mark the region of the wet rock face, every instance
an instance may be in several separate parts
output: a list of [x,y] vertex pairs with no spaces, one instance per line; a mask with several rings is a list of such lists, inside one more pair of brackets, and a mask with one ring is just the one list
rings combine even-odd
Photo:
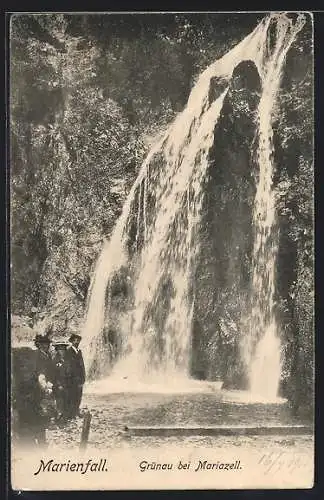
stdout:
[[231,122],[233,123],[239,132],[239,134],[243,136],[243,141],[245,136],[250,136],[255,134],[255,113],[260,100],[261,88],[261,82],[258,71],[255,65],[252,61],[244,61],[234,68],[225,105],[228,107],[227,113]]
[[261,93],[261,82],[259,74],[256,66],[253,61],[247,60],[249,61],[243,61],[236,66],[233,71],[230,86],[230,90],[233,92],[242,90],[246,90],[246,95],[252,94],[254,92]]
[[[220,377],[225,380],[227,386],[241,387],[242,371],[240,364],[239,342],[240,334],[239,322],[242,305],[250,280],[252,241],[252,208],[255,191],[254,174],[255,167],[254,158],[256,126],[256,111],[260,97],[261,84],[257,69],[250,60],[239,64],[234,70],[219,121],[214,132],[214,145],[210,153],[210,164],[206,186],[201,229],[201,246],[195,281],[196,295],[203,298],[196,303],[194,315],[193,339],[192,374],[200,378],[213,379]],[[225,324],[234,323],[228,328]]]
[[209,102],[210,104],[216,100],[225,90],[227,88],[228,84],[227,80],[217,77],[213,77],[210,82],[209,92],[208,96]]

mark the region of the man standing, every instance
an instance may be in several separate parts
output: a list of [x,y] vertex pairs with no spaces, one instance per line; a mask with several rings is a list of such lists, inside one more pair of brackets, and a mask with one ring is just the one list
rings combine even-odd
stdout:
[[58,413],[57,418],[60,423],[63,423],[66,417],[66,414],[69,407],[67,395],[67,387],[69,375],[68,371],[68,367],[66,359],[66,355],[67,343],[61,342],[56,342],[54,346],[56,351],[56,354],[54,360],[56,371],[55,383],[53,388],[53,392],[56,400],[57,408]]
[[71,345],[66,352],[66,358],[68,374],[67,381],[67,399],[68,403],[67,416],[69,418],[74,418],[79,415],[79,409],[82,397],[83,387],[85,380],[85,368],[82,353],[79,346],[82,337],[78,334],[74,333],[68,338]]
[[55,401],[52,393],[52,389],[55,379],[55,374],[53,362],[49,354],[50,340],[44,335],[36,335],[34,342],[37,350],[35,351],[29,348],[18,348],[13,351],[13,370],[14,374],[13,387],[13,394],[15,406],[18,416],[17,435],[19,442],[22,446],[31,446],[46,447],[46,432],[50,419],[55,414]]
[[55,416],[56,412],[54,395],[53,394],[53,386],[55,382],[56,375],[55,368],[50,352],[51,340],[46,335],[36,335],[34,341],[37,348],[36,355],[36,371],[37,383],[38,397],[36,396],[35,400],[37,416],[36,420],[37,430],[36,440],[39,446],[43,446],[46,445],[46,429],[51,418]]

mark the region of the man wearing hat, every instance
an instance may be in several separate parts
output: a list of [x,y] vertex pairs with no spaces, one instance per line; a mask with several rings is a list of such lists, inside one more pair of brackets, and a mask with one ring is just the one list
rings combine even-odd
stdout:
[[39,382],[43,388],[48,383],[53,384],[55,380],[55,370],[54,365],[51,354],[50,355],[51,339],[46,335],[39,335],[39,334],[35,336],[34,343],[37,348],[36,359],[36,369],[38,374]]
[[55,366],[49,352],[51,341],[46,335],[41,335],[37,334],[34,340],[35,345],[37,348],[35,355],[35,368],[34,372],[36,384],[33,401],[34,413],[32,434],[33,434],[35,443],[39,446],[44,446],[46,443],[46,428],[54,410],[54,398],[52,392],[52,388],[55,382]]
[[85,383],[85,368],[82,353],[79,347],[81,336],[76,333],[72,333],[69,339],[70,345],[66,352],[66,358],[68,374],[67,387],[67,393],[68,409],[67,414],[68,418],[75,418],[79,413],[79,408],[81,403],[84,381]]

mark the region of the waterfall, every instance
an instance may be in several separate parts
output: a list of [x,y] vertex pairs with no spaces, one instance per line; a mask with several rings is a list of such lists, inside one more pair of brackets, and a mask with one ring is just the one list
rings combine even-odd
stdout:
[[276,398],[278,392],[281,370],[280,336],[275,314],[275,297],[276,259],[278,252],[279,231],[276,216],[276,198],[273,186],[273,175],[274,171],[273,158],[273,135],[272,124],[274,113],[274,108],[279,88],[286,55],[296,35],[303,25],[303,17],[299,17],[294,27],[286,22],[286,18],[280,17],[276,20],[276,33],[275,42],[272,48],[268,37],[267,51],[269,55],[264,64],[264,75],[262,81],[262,92],[258,108],[258,139],[257,162],[259,169],[257,178],[253,214],[253,228],[254,240],[252,260],[252,282],[250,327],[245,340],[247,362],[251,392],[270,399]]
[[[280,343],[274,318],[275,264],[277,246],[274,193],[272,187],[272,115],[286,53],[304,22],[300,15],[295,23],[284,14],[270,14],[258,25],[255,30],[221,58],[213,63],[201,74],[192,90],[185,108],[176,118],[164,135],[152,148],[142,165],[109,241],[105,242],[95,268],[89,290],[87,310],[82,333],[87,373],[94,367],[97,375],[105,373],[103,357],[103,326],[110,321],[111,295],[114,279],[125,269],[132,297],[127,314],[127,322],[119,325],[123,339],[121,356],[114,369],[115,373],[133,380],[174,379],[189,377],[191,338],[191,324],[195,294],[193,283],[193,274],[199,245],[198,236],[206,176],[208,171],[210,150],[214,144],[214,134],[233,71],[240,62],[248,60],[255,62],[262,82],[262,93],[258,110],[258,160],[259,170],[253,220],[255,240],[253,253],[251,326],[245,337],[244,356],[250,367],[251,388],[259,389],[256,385],[260,370],[270,370],[261,377],[276,380],[280,369]],[[214,100],[210,99],[211,82],[220,82],[217,96]],[[274,46],[270,46],[270,31],[274,25],[276,31]],[[264,362],[264,354],[269,354],[268,361]]]

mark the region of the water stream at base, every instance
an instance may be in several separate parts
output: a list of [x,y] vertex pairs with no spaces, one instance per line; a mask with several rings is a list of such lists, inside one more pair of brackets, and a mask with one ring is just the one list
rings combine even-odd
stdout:
[[177,395],[188,395],[188,397],[195,394],[203,394],[210,395],[219,401],[226,403],[235,403],[236,405],[257,404],[283,404],[287,402],[286,398],[276,397],[263,397],[250,391],[236,390],[226,390],[222,389],[222,382],[205,381],[183,378],[160,380],[155,379],[152,383],[130,380],[126,377],[121,379],[113,376],[90,382],[85,385],[84,393],[90,395],[101,397],[110,394],[154,394]]
[[[106,373],[103,336],[104,324],[109,324],[111,288],[114,277],[126,268],[133,298],[126,316],[126,323],[118,325],[123,335],[122,354],[111,376],[110,381],[125,381],[134,387],[150,382],[159,385],[162,379],[165,387],[181,386],[181,381],[188,380],[191,352],[191,323],[195,296],[192,279],[199,245],[197,238],[204,192],[204,183],[209,163],[209,153],[214,141],[214,132],[235,67],[243,61],[253,61],[258,69],[262,85],[261,97],[257,113],[258,122],[257,137],[258,146],[257,159],[259,170],[253,216],[254,245],[252,266],[251,309],[243,344],[243,357],[249,369],[250,389],[261,398],[276,399],[280,375],[280,337],[274,313],[275,267],[278,245],[274,190],[272,185],[273,167],[272,121],[274,107],[287,52],[304,22],[302,14],[294,22],[284,14],[270,14],[258,25],[255,30],[221,58],[209,66],[200,76],[191,93],[186,107],[176,118],[165,134],[151,149],[126,200],[120,217],[109,241],[105,242],[94,271],[89,293],[87,311],[82,334],[87,372],[99,377]],[[216,99],[210,102],[210,86],[215,79],[222,82],[223,87]],[[130,251],[129,245],[131,229],[135,226],[136,235]]]

